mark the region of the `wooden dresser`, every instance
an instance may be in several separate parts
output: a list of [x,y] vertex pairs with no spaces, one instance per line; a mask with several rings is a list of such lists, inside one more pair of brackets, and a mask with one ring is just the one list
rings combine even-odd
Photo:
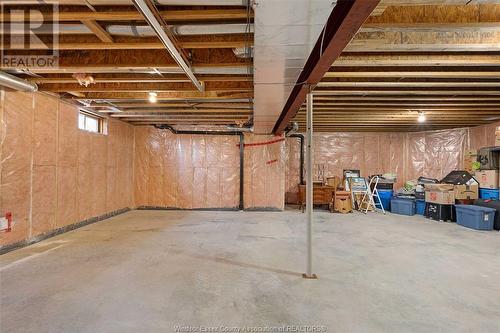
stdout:
[[[313,189],[313,205],[328,205],[330,210],[334,209],[333,208],[333,195],[335,191],[335,188],[331,186],[314,184]],[[303,211],[305,207],[306,203],[306,185],[298,185],[299,189],[299,203],[302,210]]]

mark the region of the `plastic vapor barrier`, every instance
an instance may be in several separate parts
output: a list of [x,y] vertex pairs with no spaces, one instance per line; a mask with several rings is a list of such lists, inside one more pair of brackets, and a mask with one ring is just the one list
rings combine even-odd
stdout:
[[108,120],[108,135],[103,135],[78,130],[78,112],[76,108],[47,95],[15,92],[2,92],[1,127],[1,164],[0,210],[3,214],[12,212],[14,225],[11,232],[0,232],[0,246],[31,239],[53,230],[124,208],[133,206],[133,128],[129,124],[114,120]]
[[[2,92],[0,108],[0,210],[2,214],[12,212],[14,224],[11,232],[0,232],[0,246],[32,239],[57,229],[125,208],[138,206],[192,209],[203,208],[234,209],[239,207],[240,193],[240,139],[238,135],[220,135],[178,134],[148,126],[135,127],[114,119],[107,120],[107,135],[78,130],[78,110],[73,106],[39,93]],[[332,176],[342,176],[343,169],[360,169],[363,176],[390,172],[398,174],[397,188],[407,180],[424,176],[439,179],[452,170],[461,168],[464,150],[494,145],[496,124],[462,129],[409,133],[315,133],[313,178],[322,179]],[[300,139],[244,133],[244,209],[283,210],[285,201],[297,202],[297,186],[300,181]],[[199,126],[195,130],[227,130],[227,128]]]
[[[313,179],[320,180],[335,176],[342,177],[343,169],[359,169],[364,177],[374,174],[393,173],[397,174],[396,188],[402,186],[406,181],[423,176],[440,179],[453,170],[463,168],[463,154],[466,149],[477,149],[484,146],[493,146],[495,142],[495,130],[499,123],[476,127],[435,131],[400,133],[314,133],[314,160]],[[286,203],[297,203],[298,185],[300,181],[300,141],[295,138],[287,138],[286,189]]]
[[405,142],[408,148],[407,154],[407,164],[406,173],[402,173],[403,180],[416,179],[421,176],[440,179],[450,172],[461,168],[463,159],[463,153],[466,148],[467,138],[467,129],[454,129],[456,130],[435,131],[412,133],[406,134]]
[[298,187],[297,187],[300,182],[300,151],[301,147],[300,142],[298,138],[290,137],[286,139],[285,162],[286,160],[285,171],[285,201],[288,203],[294,203],[298,202]]
[[285,139],[282,137],[277,137],[270,135],[261,135],[245,134],[245,184],[244,188],[245,208],[250,209],[284,210],[284,205],[285,172],[286,158]]
[[469,149],[473,149],[477,150],[482,147],[495,146],[495,131],[497,127],[500,127],[500,122],[491,124],[485,125],[469,128]]
[[[404,145],[400,145],[404,137],[403,133],[314,133],[313,180],[321,180],[335,176],[342,178],[344,169],[360,169],[363,175],[382,173],[386,167],[398,173],[404,172]],[[300,141],[295,138],[287,138],[288,156],[286,171],[287,176],[286,185],[286,194],[287,202],[297,202],[298,185],[300,181]]]
[[[240,171],[240,159],[239,136],[190,134],[175,134],[168,130],[162,130],[149,126],[135,127],[135,206],[150,207],[192,209],[236,209],[239,205]],[[244,201],[246,209],[258,208],[262,209],[284,209],[283,191],[284,187],[284,140],[269,143],[276,137],[245,134],[244,163]],[[223,130],[224,128],[211,128],[201,127],[180,127],[177,129],[192,130]]]
[[[162,130],[149,126],[135,127],[135,202],[137,206],[190,209],[205,208],[238,208],[239,202],[239,136],[226,136],[175,134],[167,130]],[[195,131],[199,128],[189,128]]]

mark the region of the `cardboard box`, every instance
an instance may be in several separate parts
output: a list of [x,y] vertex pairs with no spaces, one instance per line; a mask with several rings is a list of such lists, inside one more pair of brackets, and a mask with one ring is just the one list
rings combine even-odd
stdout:
[[472,170],[472,165],[477,159],[477,150],[466,150],[464,154],[464,170],[468,171],[469,172],[471,173],[475,170]]
[[425,184],[425,201],[427,202],[447,205],[451,204],[455,204],[455,186],[450,184]]
[[485,188],[494,189],[499,188],[499,171],[497,170],[477,170],[475,173],[475,177],[479,183],[479,187],[481,188]]
[[496,127],[495,136],[495,146],[500,146],[500,126],[498,127]]
[[477,185],[454,185],[454,189],[455,197],[456,200],[471,199],[478,199],[479,197],[479,186]]

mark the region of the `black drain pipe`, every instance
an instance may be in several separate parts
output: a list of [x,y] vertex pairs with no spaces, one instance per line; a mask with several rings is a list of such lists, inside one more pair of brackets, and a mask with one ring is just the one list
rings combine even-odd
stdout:
[[239,136],[240,140],[239,146],[240,152],[240,171],[239,204],[239,209],[244,211],[244,135],[242,131],[207,131],[199,130],[201,131],[189,130],[178,130],[169,125],[163,124],[159,125],[154,125],[154,127],[158,129],[169,130],[175,134],[207,135]]
[[305,160],[304,154],[304,150],[305,138],[303,134],[298,133],[294,133],[287,136],[290,137],[298,138],[300,142],[300,183],[301,185],[305,185],[304,176],[304,158]]

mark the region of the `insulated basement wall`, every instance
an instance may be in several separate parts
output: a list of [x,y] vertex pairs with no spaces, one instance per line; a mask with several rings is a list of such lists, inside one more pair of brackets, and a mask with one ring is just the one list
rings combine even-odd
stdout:
[[191,209],[210,208],[237,208],[239,203],[239,136],[223,136],[174,134],[168,130],[158,130],[151,126],[135,127],[135,204],[139,207],[153,207]]
[[500,127],[500,122],[496,123],[469,128],[469,145],[470,149],[478,149],[482,147],[495,146],[495,132],[498,127]]
[[[405,147],[402,143],[405,137],[404,133],[314,133],[313,179],[320,179],[323,172],[325,177],[342,176],[343,169],[360,169],[363,175],[382,173],[387,169],[400,174],[404,173],[404,151]],[[300,181],[300,144],[297,138],[287,138],[286,185],[285,190],[287,203],[293,203],[297,202],[298,185]]]
[[245,209],[272,210],[283,210],[285,205],[284,198],[285,180],[286,150],[285,141],[283,138],[270,135],[261,135],[245,134],[245,185],[244,189],[245,197]]
[[[463,154],[466,149],[477,149],[484,146],[495,146],[495,129],[498,123],[478,127],[436,131],[401,133],[315,133],[313,179],[320,179],[320,170],[324,170],[325,177],[342,176],[343,169],[360,169],[362,176],[392,172],[397,174],[398,180],[396,187],[401,187],[405,181],[423,176],[440,179],[453,170],[463,168]],[[286,189],[286,203],[293,203],[297,202],[298,185],[300,181],[299,142],[296,138],[287,138]]]
[[14,224],[11,232],[0,232],[0,246],[23,241],[28,241],[55,230],[88,219],[133,206],[133,127],[118,120],[109,120],[107,135],[90,133],[78,129],[78,109],[47,95],[15,92],[2,92],[2,107],[0,117],[2,127],[0,161],[1,174],[0,201],[1,215],[12,211]]
[[[158,130],[151,126],[135,127],[135,204],[139,207],[175,208],[188,209],[235,209],[239,207],[240,163],[239,136],[190,135],[182,134],[174,134],[168,130]],[[273,136],[260,136],[245,133],[245,138],[244,191],[245,208],[284,209],[284,140],[273,144],[251,145],[273,140]]]

